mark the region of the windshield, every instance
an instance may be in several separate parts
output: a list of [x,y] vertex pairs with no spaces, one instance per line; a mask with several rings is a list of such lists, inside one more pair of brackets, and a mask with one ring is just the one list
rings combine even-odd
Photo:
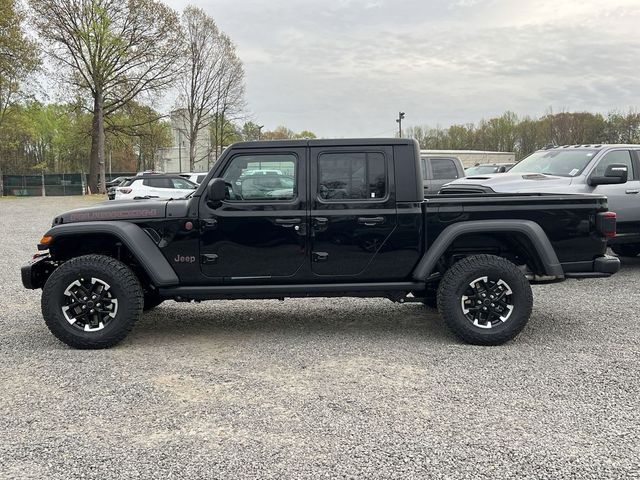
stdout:
[[486,165],[484,166],[478,166],[470,167],[465,170],[465,175],[469,176],[472,175],[485,174],[496,173],[500,167],[492,165]]
[[522,160],[509,170],[510,173],[538,173],[557,176],[572,177],[579,175],[593,158],[598,150],[593,150],[581,149],[577,150],[561,149],[562,150],[554,149],[555,150],[542,151],[536,152]]

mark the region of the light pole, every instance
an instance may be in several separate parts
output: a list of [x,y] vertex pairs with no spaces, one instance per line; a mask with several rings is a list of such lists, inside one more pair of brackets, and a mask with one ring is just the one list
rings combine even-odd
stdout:
[[402,121],[405,117],[405,112],[399,112],[398,117],[396,120],[399,126],[399,138],[403,137],[402,136]]

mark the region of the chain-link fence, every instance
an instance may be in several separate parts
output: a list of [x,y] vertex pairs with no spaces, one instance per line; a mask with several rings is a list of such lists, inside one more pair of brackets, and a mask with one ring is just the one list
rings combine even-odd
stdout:
[[[53,196],[82,195],[87,193],[87,175],[82,173],[62,173],[58,174],[22,175],[0,175],[0,194],[4,196]],[[105,175],[107,182],[120,176],[130,176],[134,174],[119,172]]]

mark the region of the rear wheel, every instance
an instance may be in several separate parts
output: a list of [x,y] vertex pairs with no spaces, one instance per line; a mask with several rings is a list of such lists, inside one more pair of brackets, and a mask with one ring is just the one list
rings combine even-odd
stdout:
[[135,274],[123,263],[113,258],[100,255],[87,255],[71,259],[64,263],[51,274],[43,288],[42,301],[42,312],[46,325],[55,336],[68,345],[77,348],[94,349],[111,347],[124,339],[140,316],[143,308],[143,293],[142,288]]
[[491,255],[478,255],[465,258],[454,264],[445,274],[438,289],[438,308],[447,326],[460,338],[468,343],[479,345],[499,345],[513,338],[524,328],[530,317],[533,301],[532,291],[529,283],[522,273],[514,264],[503,258]]
[[618,256],[629,257],[636,257],[640,252],[640,244],[622,244],[620,245],[615,245],[611,246],[612,251]]

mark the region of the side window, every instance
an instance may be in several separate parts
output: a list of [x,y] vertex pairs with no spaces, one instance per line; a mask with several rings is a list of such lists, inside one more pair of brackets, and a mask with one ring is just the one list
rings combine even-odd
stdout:
[[180,189],[192,189],[195,185],[193,184],[189,181],[185,179],[179,178],[172,178],[171,180],[173,188]]
[[421,161],[422,172],[423,180],[428,180],[428,171],[427,160],[424,158],[422,158]]
[[607,166],[614,164],[623,164],[627,166],[628,170],[628,179],[632,180],[636,178],[633,171],[631,156],[630,151],[624,150],[617,150],[607,153],[599,162],[592,174],[595,176],[604,176]]
[[430,159],[433,175],[434,180],[439,180],[458,179],[458,172],[455,164],[452,159],[443,159],[434,158]]
[[297,156],[290,154],[269,154],[267,155],[238,155],[234,157],[226,168],[222,178],[227,182],[228,200],[235,201],[260,201],[291,200],[297,197]]
[[154,188],[173,188],[172,184],[168,178],[146,178],[142,181],[144,185]]
[[369,153],[361,152],[345,152],[343,153],[331,153],[321,154],[318,159],[318,189],[319,195],[323,200],[368,199],[380,199],[385,197],[387,181],[386,174],[386,162],[383,154],[376,152]]

